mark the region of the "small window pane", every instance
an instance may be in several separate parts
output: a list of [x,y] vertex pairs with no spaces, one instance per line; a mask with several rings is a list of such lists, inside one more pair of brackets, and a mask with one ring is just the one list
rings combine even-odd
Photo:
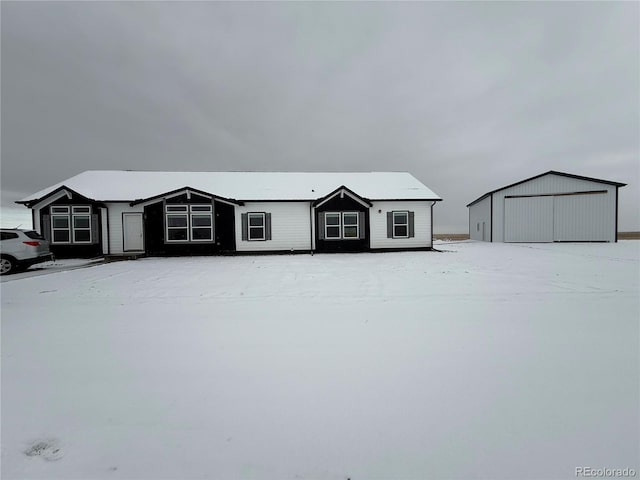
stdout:
[[166,207],[166,211],[169,212],[187,212],[188,210],[188,206],[186,205],[167,205]]
[[177,241],[183,240],[187,241],[187,230],[186,228],[184,229],[172,229],[168,230],[168,240]]
[[195,228],[193,229],[192,230],[192,234],[193,240],[212,240],[212,232],[211,228]]
[[397,224],[406,224],[407,222],[407,214],[403,212],[404,213],[394,213],[394,222]]
[[56,242],[69,242],[70,238],[69,231],[67,230],[54,230],[53,233],[53,241]]
[[340,223],[340,218],[339,214],[326,214],[325,221],[327,226],[328,225],[339,225]]
[[52,206],[51,209],[51,213],[68,213],[69,211],[69,207],[58,207]]
[[345,226],[344,229],[344,237],[347,238],[357,238],[357,227],[355,226]]
[[78,230],[74,231],[74,242],[89,242],[90,240],[90,230]]
[[249,225],[252,226],[263,226],[264,221],[264,217],[261,215],[250,215],[249,218]]
[[357,225],[358,223],[358,215],[356,214],[344,214],[343,219],[344,225]]
[[52,219],[52,224],[54,229],[58,228],[67,229],[69,228],[69,217],[67,216],[53,216]]
[[407,235],[407,226],[400,226],[396,225],[394,228],[394,236],[399,237],[406,237]]
[[211,216],[209,215],[192,215],[192,226],[197,227],[210,227],[211,225]]
[[72,210],[73,213],[91,213],[91,207],[73,207]]
[[187,225],[187,216],[185,215],[168,215],[167,218],[167,223],[169,227],[186,227]]
[[88,216],[82,216],[74,215],[73,220],[74,224],[74,228],[90,228],[90,217]]
[[191,211],[194,212],[210,212],[212,211],[212,207],[207,205],[192,205],[191,207]]
[[326,228],[326,237],[329,238],[340,238],[340,228],[337,226],[330,226]]
[[264,229],[261,227],[250,227],[249,230],[249,239],[252,240],[260,240],[264,238]]

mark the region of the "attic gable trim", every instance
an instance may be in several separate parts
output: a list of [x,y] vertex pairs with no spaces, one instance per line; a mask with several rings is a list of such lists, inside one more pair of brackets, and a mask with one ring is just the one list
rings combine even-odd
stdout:
[[323,197],[319,198],[311,204],[315,207],[318,207],[325,203],[336,196],[345,194],[355,201],[361,204],[366,207],[370,207],[373,205],[371,201],[357,194],[348,188],[346,186],[342,185],[335,190]]
[[183,194],[187,194],[188,198],[192,194],[194,194],[231,205],[244,205],[244,202],[233,199],[226,198],[190,187],[186,186],[181,188],[143,199],[137,199],[129,203],[130,206],[146,206],[164,199],[174,197]]
[[623,183],[589,177],[576,175],[557,171],[552,170],[533,176],[517,182],[499,188],[486,193],[480,197],[468,204],[467,208],[477,203],[495,193],[527,182],[551,174],[571,178],[605,184],[621,187],[628,185]]
[[97,202],[96,200],[86,197],[71,189],[63,185],[42,197],[31,200],[23,201],[16,201],[15,203],[24,205],[29,208],[41,208],[57,200],[66,196],[68,198],[76,197],[84,201],[91,202]]

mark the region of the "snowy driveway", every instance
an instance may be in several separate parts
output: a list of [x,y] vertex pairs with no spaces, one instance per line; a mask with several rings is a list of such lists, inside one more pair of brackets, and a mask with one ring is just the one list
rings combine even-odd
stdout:
[[529,478],[575,478],[576,466],[638,468],[639,430],[639,295],[640,241],[614,244],[507,245],[466,242],[438,246],[447,251],[370,254],[170,258],[121,262],[2,283],[2,478],[216,479]]

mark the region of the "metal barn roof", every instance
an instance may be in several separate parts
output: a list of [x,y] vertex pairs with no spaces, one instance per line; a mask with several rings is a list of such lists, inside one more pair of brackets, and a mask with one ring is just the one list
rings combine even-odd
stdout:
[[550,171],[531,177],[525,179],[502,187],[491,191],[484,194],[475,200],[465,206],[469,207],[495,193],[508,188],[551,174],[572,178],[617,186],[618,187],[626,186],[626,184],[618,182],[576,175],[558,171],[550,170]]

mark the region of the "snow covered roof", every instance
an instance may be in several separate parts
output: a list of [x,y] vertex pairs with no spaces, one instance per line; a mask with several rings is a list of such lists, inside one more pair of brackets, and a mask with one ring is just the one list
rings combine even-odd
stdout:
[[342,186],[347,187],[362,197],[372,200],[410,199],[421,200],[441,200],[441,198],[410,174],[405,172],[353,172],[347,173],[329,172],[184,172],[130,171],[86,171],[22,199],[16,203],[33,203],[64,187],[68,188],[85,197],[98,201],[132,201],[150,198],[188,187],[226,198],[243,201],[260,200],[314,200],[327,194]]

